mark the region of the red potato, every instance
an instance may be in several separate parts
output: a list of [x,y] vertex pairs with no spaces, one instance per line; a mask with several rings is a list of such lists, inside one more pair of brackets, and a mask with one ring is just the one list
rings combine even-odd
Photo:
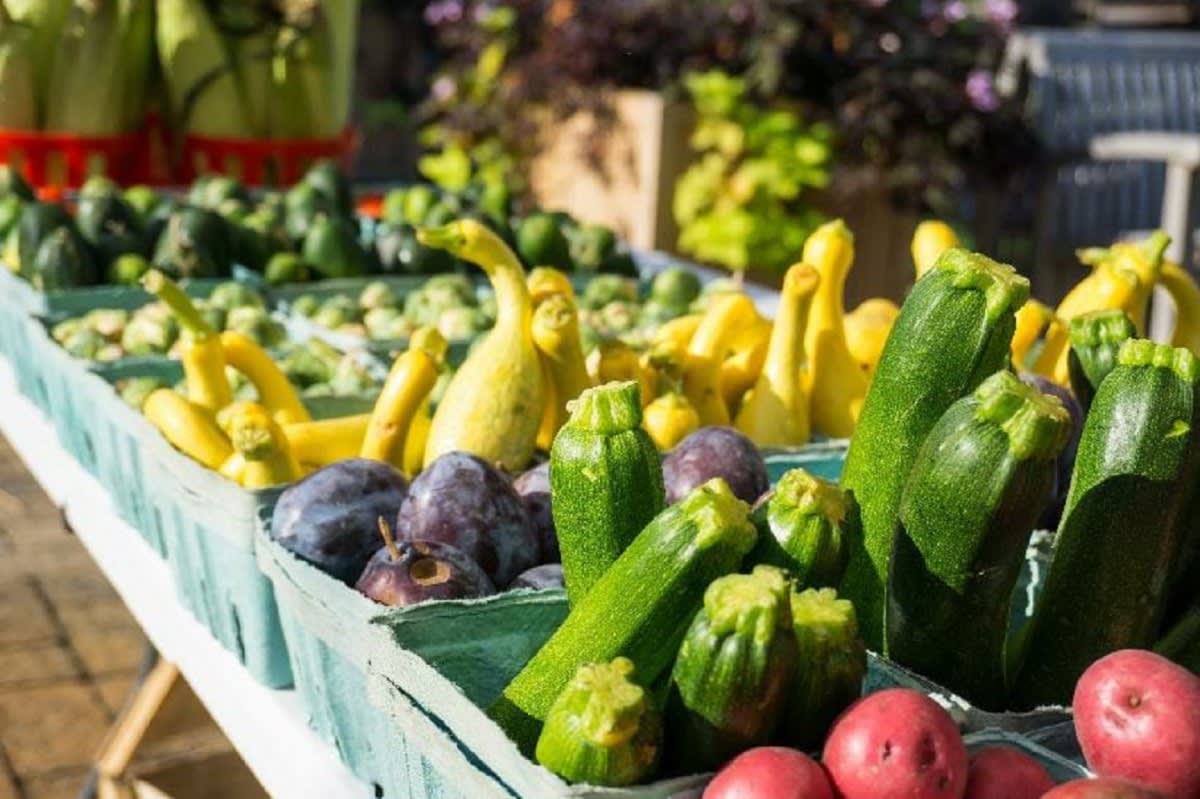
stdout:
[[1073,699],[1076,734],[1089,767],[1100,776],[1121,778],[1156,789],[1168,799],[1200,799],[1200,677],[1156,654],[1142,650],[1122,650],[1101,658],[1086,670],[1077,683]]
[[800,751],[783,747],[760,747],[748,750],[732,760],[722,769],[704,791],[702,799],[833,799],[833,792],[824,771],[819,764]]
[[1061,785],[1043,795],[1042,799],[1164,799],[1163,795],[1151,789],[1124,780],[1112,778],[1092,778],[1075,780]]
[[981,749],[971,756],[964,799],[1037,799],[1055,787],[1055,783],[1040,763],[1021,751],[1005,746],[993,746]]
[[922,693],[908,689],[890,689],[866,696],[847,709],[833,726],[824,748],[823,762],[841,799],[962,799],[966,785],[968,766],[967,752],[954,722],[942,708]]

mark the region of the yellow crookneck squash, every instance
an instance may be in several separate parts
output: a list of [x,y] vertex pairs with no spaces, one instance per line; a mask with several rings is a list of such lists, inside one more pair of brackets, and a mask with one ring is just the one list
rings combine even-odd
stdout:
[[801,263],[791,267],[785,275],[778,313],[771,332],[769,348],[762,370],[754,386],[747,394],[737,415],[735,426],[758,446],[796,446],[806,443],[810,434],[808,399],[803,390],[804,354],[804,339],[812,302],[820,280],[818,273],[811,265]]
[[849,350],[845,331],[844,286],[854,258],[853,235],[841,220],[835,220],[819,227],[805,242],[802,261],[816,268],[821,279],[814,298],[805,337],[806,370],[804,388],[810,402],[810,418],[813,430],[838,439],[848,437],[853,433],[868,385],[868,379]]
[[412,433],[412,427],[438,378],[438,364],[433,355],[420,348],[410,347],[394,361],[374,406],[363,440],[360,456],[389,463],[404,470],[404,457],[407,439]]
[[538,435],[538,447],[548,451],[555,435],[568,418],[567,405],[593,384],[588,374],[580,340],[577,308],[571,298],[564,294],[553,294],[544,298],[535,311],[532,324],[533,338],[548,376],[545,406]]
[[234,450],[244,462],[240,469],[238,483],[247,489],[260,489],[293,482],[301,478],[303,472],[291,449],[285,434],[268,409],[258,403],[239,401],[226,406],[217,414],[217,423],[229,438]]
[[1018,370],[1026,369],[1031,365],[1026,362],[1038,341],[1048,334],[1050,327],[1057,319],[1055,312],[1043,303],[1031,298],[1025,302],[1015,315],[1015,330],[1010,348],[1012,361]]
[[729,425],[731,421],[729,409],[722,390],[722,366],[728,354],[728,344],[738,332],[754,324],[759,315],[753,301],[741,292],[728,292],[714,297],[690,341],[683,365],[683,392],[698,414],[702,425]]
[[752,388],[760,375],[766,359],[772,332],[772,322],[759,314],[756,309],[753,321],[742,330],[735,331],[729,342],[728,352],[721,366],[720,380],[722,395],[730,414],[734,413],[746,392]]
[[455,256],[478,265],[487,274],[497,300],[497,317],[494,327],[478,342],[452,379],[433,417],[424,459],[425,467],[445,452],[466,451],[515,473],[523,469],[534,454],[544,401],[544,380],[531,329],[532,305],[521,262],[509,247],[487,225],[465,218],[438,228],[418,230],[418,239],[422,244],[447,250]]
[[[432,388],[422,402],[409,427],[404,443],[402,472],[413,477],[421,471],[430,428],[432,424]],[[426,326],[417,329],[410,338],[409,349],[421,349],[432,357],[440,370],[445,369],[445,360],[448,349],[448,342],[435,326]]]
[[1126,312],[1140,335],[1144,334],[1147,308],[1153,289],[1162,272],[1163,256],[1170,239],[1163,231],[1158,231],[1142,242],[1119,242],[1106,249],[1096,248],[1079,251],[1078,256],[1082,263],[1092,267],[1092,271],[1069,292],[1056,309],[1057,320],[1050,324],[1043,349],[1034,366],[1034,371],[1064,386],[1069,386],[1068,357],[1069,344],[1067,326],[1070,320],[1085,313],[1100,310],[1118,309]]
[[885,298],[873,298],[864,301],[851,312],[846,315],[845,322],[846,342],[851,354],[862,370],[869,376],[873,376],[884,346],[899,312],[898,305]]
[[1164,261],[1160,277],[1160,283],[1169,293],[1176,309],[1176,319],[1171,341],[1172,346],[1189,348],[1193,353],[1200,355],[1200,288],[1188,272],[1174,262]]
[[916,279],[920,279],[934,264],[943,252],[952,247],[961,246],[958,237],[950,226],[939,220],[927,220],[917,225],[910,244]]
[[637,353],[624,343],[618,340],[604,340],[586,357],[586,371],[593,385],[601,385],[611,382],[638,381],[643,408],[656,397],[657,375],[652,367],[642,362]]

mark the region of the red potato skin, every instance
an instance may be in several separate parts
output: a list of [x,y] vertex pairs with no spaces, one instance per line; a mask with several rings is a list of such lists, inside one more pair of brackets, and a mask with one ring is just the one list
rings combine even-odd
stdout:
[[816,762],[800,751],[783,747],[760,747],[748,750],[732,760],[721,770],[704,791],[702,799],[834,799],[834,794],[824,770]]
[[1112,778],[1092,778],[1076,780],[1060,785],[1044,795],[1041,799],[1164,799],[1163,795],[1151,789],[1124,780]]
[[954,722],[942,708],[922,693],[908,689],[889,689],[866,696],[847,709],[833,726],[824,748],[823,761],[837,795],[843,799],[962,799],[965,790],[968,770],[967,752]]
[[964,799],[1038,799],[1055,787],[1055,783],[1040,763],[1025,753],[1006,746],[994,746],[979,750],[971,756]]
[[1086,670],[1077,683],[1073,699],[1076,733],[1089,768],[1100,776],[1125,779],[1154,789],[1168,799],[1200,799],[1200,677],[1156,654],[1142,650],[1122,650],[1101,658]]

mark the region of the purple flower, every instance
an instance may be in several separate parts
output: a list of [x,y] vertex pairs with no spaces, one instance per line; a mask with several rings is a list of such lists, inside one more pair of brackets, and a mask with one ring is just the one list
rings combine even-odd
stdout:
[[1013,0],[986,0],[986,13],[991,22],[997,29],[1007,32],[1016,20],[1019,10],[1017,3]]
[[463,0],[436,0],[427,5],[424,16],[426,23],[434,27],[448,23],[455,23],[461,21],[463,14]]
[[962,21],[968,16],[969,10],[964,0],[951,0],[951,2],[946,3],[943,8],[942,13],[945,20],[952,23]]
[[454,96],[457,89],[457,85],[454,79],[445,75],[436,78],[432,83],[430,89],[431,96],[436,100],[440,102],[444,102],[449,100]]
[[985,113],[995,111],[999,105],[999,100],[996,93],[993,75],[990,71],[983,69],[975,69],[970,72],[965,85],[965,91],[972,104],[976,109]]

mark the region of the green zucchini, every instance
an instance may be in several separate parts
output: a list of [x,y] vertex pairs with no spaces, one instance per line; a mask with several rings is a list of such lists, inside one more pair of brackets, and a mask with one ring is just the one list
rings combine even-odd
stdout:
[[935,425],[917,455],[904,490],[890,566],[886,614],[888,651],[891,659],[947,687],[984,709],[1004,709],[1004,650],[1011,596],[1024,561],[1029,537],[1055,485],[1056,459],[1071,431],[1071,418],[1059,399],[1026,384],[1010,372],[1001,371],[988,378],[972,395],[955,402]]
[[849,497],[838,485],[814,476],[802,469],[794,469],[783,475],[772,492],[753,509],[751,517],[759,533],[757,545],[746,560],[751,564],[763,563],[777,566],[790,572],[801,586],[832,586],[838,583],[844,570],[846,549],[843,540],[843,525],[849,512]]
[[1069,702],[1077,678],[1095,659],[1120,648],[1148,648],[1156,639],[1172,575],[1183,544],[1185,522],[1197,475],[1200,363],[1189,350],[1137,339],[1126,341],[1118,354],[1118,365],[1101,383],[1084,427],[1054,553],[1037,607],[1020,640],[1011,704],[1019,708]]
[[550,476],[553,516],[561,553],[566,590],[571,605],[577,604],[640,532],[663,509],[665,497],[661,459],[650,437],[641,427],[642,413],[638,383],[630,381],[585,390],[571,406],[571,415],[555,438],[551,449]]
[[793,631],[799,654],[783,722],[778,730],[782,743],[807,751],[819,750],[836,718],[861,695],[867,668],[866,649],[860,637],[855,609],[850,601],[839,598],[834,588],[792,591],[790,599]]
[[600,786],[621,787],[644,781],[654,771],[662,745],[662,724],[654,704],[644,689],[631,680],[635,664],[625,658],[617,658],[610,663],[582,665],[551,707],[536,747],[536,759],[540,764],[569,782]]
[[1154,647],[1155,652],[1187,668],[1195,674],[1200,675],[1200,598],[1196,604],[1175,623],[1167,633]]
[[908,471],[927,434],[946,409],[1008,363],[1016,311],[1029,296],[1029,282],[1008,266],[957,248],[946,251],[910,291],[884,348],[852,438],[841,481],[853,494],[860,511],[851,516],[850,554],[840,593],[854,602],[865,641],[869,647],[883,648],[885,596],[888,566],[901,495]]
[[703,607],[696,615],[682,643],[672,673],[672,688],[666,714],[675,768],[681,773],[697,773],[716,769],[742,750],[765,744],[771,737],[785,705],[798,654],[790,610],[790,581],[783,570],[763,564],[749,574],[728,575],[713,582],[705,592]]
[[508,686],[488,713],[526,753],[531,753],[541,725],[556,697],[581,665],[625,656],[636,662],[643,684],[651,685],[670,665],[710,582],[733,571],[753,546],[756,536],[747,505],[733,495],[724,480],[716,477],[655,517],[567,617],[565,621]]
[[1132,321],[1126,313],[1119,309],[1107,309],[1084,314],[1069,321],[1068,330],[1070,345],[1068,360],[1071,388],[1084,413],[1089,409],[1096,390],[1102,381],[1116,366],[1118,352],[1123,342],[1136,336],[1136,330]]

